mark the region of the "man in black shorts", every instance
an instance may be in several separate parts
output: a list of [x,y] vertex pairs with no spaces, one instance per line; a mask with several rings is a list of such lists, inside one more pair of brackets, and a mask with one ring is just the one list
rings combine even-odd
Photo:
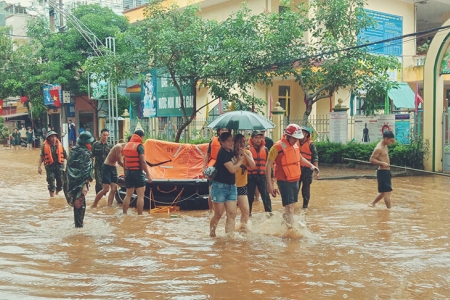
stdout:
[[[126,194],[123,204],[123,213],[126,214],[129,207],[130,201],[134,191],[136,189],[137,199],[137,205],[138,215],[143,214],[144,200],[144,193],[147,180],[150,184],[152,182],[152,178],[145,160],[144,147],[142,143],[144,134],[143,130],[136,130],[127,144],[123,147],[124,165],[125,172]],[[145,172],[146,177],[145,177],[143,172]]]
[[113,203],[115,193],[118,187],[118,181],[117,168],[116,163],[123,167],[124,167],[122,160],[122,153],[125,142],[117,144],[111,149],[102,166],[102,191],[98,192],[95,198],[94,202],[91,206],[91,208],[96,208],[98,203],[103,196],[107,194],[111,186],[111,190],[108,197],[108,206],[112,206],[112,201]]
[[390,194],[392,190],[391,178],[390,165],[390,160],[388,152],[388,146],[394,143],[395,139],[394,135],[392,131],[383,131],[383,139],[378,143],[373,152],[370,159],[370,162],[379,166],[377,171],[378,191],[379,193],[373,201],[369,205],[370,207],[374,207],[378,201],[384,198],[385,203],[387,208],[391,208]]

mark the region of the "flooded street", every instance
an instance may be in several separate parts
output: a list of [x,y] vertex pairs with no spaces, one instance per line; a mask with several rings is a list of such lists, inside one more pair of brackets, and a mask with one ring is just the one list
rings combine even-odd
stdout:
[[[37,174],[39,149],[14,151],[0,149],[0,209],[2,216],[0,223],[0,299],[88,298],[103,299],[119,298],[162,299],[423,299],[441,299],[450,297],[450,251],[448,225],[450,206],[447,189],[450,183],[450,178],[441,176],[393,177],[392,210],[387,210],[382,200],[375,209],[366,206],[376,196],[377,182],[371,179],[325,180],[313,182],[310,209],[303,210],[297,205],[298,236],[287,238],[281,215],[283,210],[280,199],[273,200],[274,216],[269,219],[264,215],[262,201],[254,203],[250,234],[239,234],[233,239],[224,236],[224,219],[219,223],[218,238],[209,238],[209,218],[206,211],[178,211],[176,219],[165,213],[137,216],[136,209],[130,209],[129,215],[123,215],[121,208],[116,202],[111,208],[106,207],[106,200],[102,199],[97,209],[87,209],[84,229],[74,229],[72,208],[68,206],[62,193],[54,198],[49,198],[44,175]],[[88,205],[92,204],[95,195],[92,187],[87,198]]]

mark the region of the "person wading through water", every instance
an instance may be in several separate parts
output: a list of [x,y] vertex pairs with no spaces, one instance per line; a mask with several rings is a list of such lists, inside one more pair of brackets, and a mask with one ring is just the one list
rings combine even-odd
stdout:
[[[316,167],[318,168],[318,163],[319,159],[318,154],[316,147],[311,139],[312,129],[309,127],[302,127],[302,131],[304,136],[303,138],[299,140],[299,144],[300,150],[302,157],[306,159]],[[309,203],[310,197],[310,186],[312,182],[314,172],[314,179],[319,179],[319,173],[312,170],[309,166],[309,164],[307,164],[302,161],[301,164],[301,176],[299,182],[299,192],[301,188],[301,190],[303,201],[303,208],[307,208]]]
[[[122,205],[124,214],[128,214],[127,213],[134,190],[136,190],[137,198],[137,204],[136,204],[138,215],[142,215],[144,204],[144,195],[146,183],[146,178],[148,183],[152,183],[152,178],[147,165],[144,152],[143,139],[145,133],[141,130],[136,130],[127,144],[123,148],[125,176],[126,190],[126,195]],[[146,175],[145,179],[143,171]]]
[[78,136],[77,145],[71,149],[67,165],[66,174],[66,178],[64,188],[65,197],[69,205],[73,206],[75,226],[77,228],[82,228],[86,209],[86,202],[85,198],[89,188],[89,182],[92,182],[93,178],[92,173],[92,162],[91,157],[92,143],[94,142],[94,138],[89,131],[84,131]]
[[108,144],[109,130],[105,128],[101,130],[100,140],[93,143],[92,148],[92,156],[95,160],[94,164],[95,186],[95,190],[97,194],[103,189],[102,180],[102,168],[103,164],[111,149],[111,146]]
[[[48,131],[42,148],[38,165],[38,173],[42,174],[41,164],[44,162],[46,173],[46,178],[48,185],[48,189],[50,197],[54,197],[56,189],[56,196],[63,188],[63,173],[65,160],[67,159],[67,154],[57,137],[57,133],[53,131]],[[55,185],[55,180],[56,182],[56,188]]]
[[300,150],[298,146],[298,140],[304,137],[300,126],[296,124],[290,124],[284,129],[284,134],[280,141],[276,142],[269,152],[266,168],[267,191],[275,198],[278,191],[274,189],[271,177],[271,173],[275,162],[276,166],[274,173],[281,196],[282,200],[282,204],[285,209],[283,216],[288,228],[292,228],[294,223],[294,213],[295,203],[298,202],[298,184],[301,174],[300,162],[304,163],[311,168],[318,171],[318,168],[313,165],[300,155]]

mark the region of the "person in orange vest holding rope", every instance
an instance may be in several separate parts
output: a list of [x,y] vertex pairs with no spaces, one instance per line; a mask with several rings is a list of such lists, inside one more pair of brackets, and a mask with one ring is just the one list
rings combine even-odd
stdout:
[[[153,181],[147,165],[144,152],[143,139],[145,133],[141,130],[136,130],[132,136],[129,142],[124,145],[122,153],[124,158],[125,179],[126,187],[126,195],[123,204],[123,213],[126,214],[129,207],[130,201],[134,191],[136,189],[137,198],[137,202],[136,206],[138,211],[138,215],[143,215],[144,199],[144,195],[146,182],[150,183]],[[146,175],[146,179],[144,175],[144,171]]]
[[319,171],[319,169],[302,157],[297,143],[303,136],[302,130],[300,126],[296,124],[289,124],[284,130],[284,134],[279,142],[278,140],[271,149],[268,154],[266,169],[267,191],[275,198],[279,190],[275,190],[271,179],[271,173],[275,162],[276,166],[274,173],[282,200],[282,204],[285,209],[283,216],[284,219],[289,228],[292,228],[294,221],[294,215],[295,203],[298,202],[298,194],[299,182],[301,175],[300,162],[304,163],[313,170]]
[[[54,131],[48,131],[46,138],[43,144],[38,165],[38,173],[42,175],[42,170],[41,166],[44,161],[46,173],[46,178],[48,185],[48,189],[50,197],[54,197],[56,190],[56,196],[63,188],[63,174],[65,161],[67,158],[67,154],[61,143],[57,137],[57,133]],[[56,186],[54,185],[56,180]]]
[[[258,189],[260,192],[264,207],[265,212],[272,212],[271,201],[269,193],[267,192],[266,169],[266,165],[268,153],[268,149],[265,145],[264,133],[261,131],[253,131],[249,140],[249,149],[255,162],[255,168],[248,168],[248,196],[250,215],[252,214],[252,205],[254,201],[255,197],[256,189]],[[271,177],[271,182],[273,179]]]
[[[311,139],[312,130],[311,127],[302,127],[302,131],[304,136],[303,138],[299,140],[299,144],[300,150],[302,157],[306,159],[316,167],[318,168],[318,163],[319,159],[318,154],[316,147]],[[310,168],[308,163],[301,162],[301,176],[299,182],[299,193],[301,188],[303,203],[303,208],[307,208],[309,203],[310,197],[310,186],[312,182],[314,172],[314,179],[318,180],[319,173],[314,171]]]
[[[223,133],[228,131],[228,129],[224,128],[218,128],[217,131],[217,136],[213,138],[209,144],[206,155],[205,154],[203,168],[203,172],[209,167],[210,167],[214,166],[217,159],[217,156],[221,146],[219,139],[220,135]],[[213,208],[213,205],[210,194],[208,198],[208,203],[209,211],[211,212]],[[212,181],[208,181],[209,186],[209,190],[210,192],[211,188]]]

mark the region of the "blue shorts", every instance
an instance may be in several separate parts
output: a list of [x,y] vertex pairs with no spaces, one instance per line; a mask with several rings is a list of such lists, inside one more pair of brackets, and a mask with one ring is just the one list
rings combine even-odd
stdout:
[[283,207],[288,205],[291,204],[298,202],[298,195],[299,185],[298,181],[292,182],[278,180],[277,182],[280,194],[282,199],[282,203]]
[[212,202],[219,203],[224,203],[227,201],[237,201],[237,189],[235,184],[227,184],[215,181],[213,181],[212,183],[210,195],[211,193],[211,196]]
[[111,166],[106,164],[103,164],[102,167],[102,184],[105,184],[118,183],[118,178],[117,169],[115,166]]

